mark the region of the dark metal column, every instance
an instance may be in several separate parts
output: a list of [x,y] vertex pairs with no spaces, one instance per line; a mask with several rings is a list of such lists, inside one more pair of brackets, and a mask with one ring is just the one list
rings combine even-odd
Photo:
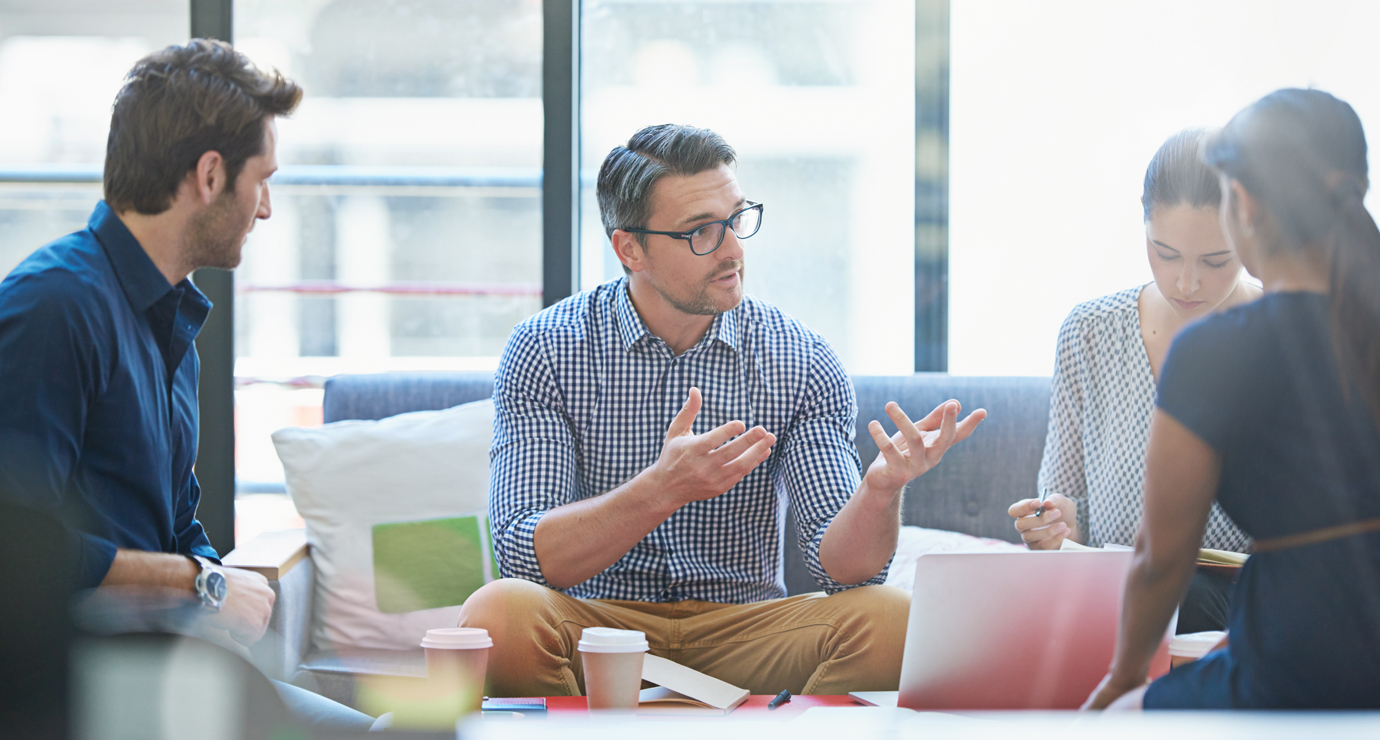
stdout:
[[543,4],[544,28],[543,55],[543,82],[544,144],[542,197],[543,201],[543,306],[549,306],[578,291],[579,185],[580,0],[546,0]]
[[[199,449],[195,470],[201,489],[201,499],[197,514],[213,546],[223,555],[234,548],[235,487],[234,372],[233,274],[229,271],[209,268],[196,271],[193,278],[197,286],[215,305],[196,341],[200,362],[199,411],[200,420]],[[233,0],[190,0],[191,37],[233,41]]]
[[948,285],[948,154],[949,130],[949,0],[916,0],[916,77],[915,120],[916,142],[915,219],[915,371],[947,371]]

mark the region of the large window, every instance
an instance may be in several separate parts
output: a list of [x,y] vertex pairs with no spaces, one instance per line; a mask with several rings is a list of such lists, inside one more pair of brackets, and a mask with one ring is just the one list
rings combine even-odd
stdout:
[[1380,87],[1375,83],[1374,35],[1380,24],[1380,5],[1332,0],[1309,3],[1258,0],[1249,2],[1171,0],[1151,3],[998,0],[954,1],[952,10],[951,263],[950,364],[955,374],[1050,374],[1058,327],[1076,303],[1150,281],[1139,197],[1145,167],[1164,138],[1185,127],[1223,125],[1233,113],[1269,91],[1286,86],[1317,86],[1351,102],[1373,136],[1380,128]]
[[125,72],[138,58],[163,45],[185,42],[190,15],[187,0],[129,0],[95,3],[85,0],[34,0],[0,4],[0,151],[0,275],[4,275],[37,247],[63,234],[83,228],[101,194],[100,177],[110,117],[110,107]]
[[[916,56],[917,9],[947,7],[947,0],[749,0],[590,0],[566,5],[579,29],[577,64],[543,63],[554,42],[543,27],[556,11],[534,0],[14,0],[0,9],[0,272],[6,272],[41,244],[82,227],[99,197],[110,104],[132,62],[159,47],[187,41],[189,30],[229,39],[261,67],[276,67],[306,88],[306,98],[294,117],[279,122],[279,172],[272,182],[273,217],[253,230],[231,287],[214,272],[202,284],[222,309],[233,306],[233,332],[210,324],[202,337],[202,519],[217,526],[216,546],[227,549],[233,495],[244,537],[295,523],[269,434],[282,426],[320,424],[323,381],[333,374],[406,370],[492,370],[513,325],[576,286],[586,288],[622,274],[600,226],[592,190],[593,175],[607,151],[649,123],[682,122],[718,129],[740,152],[739,178],[750,197],[768,203],[765,227],[749,244],[748,292],[783,308],[826,336],[854,374],[907,373],[937,345],[942,367],[942,331],[918,342],[920,305],[943,307],[944,51]],[[583,185],[566,216],[580,228],[564,240],[551,227],[552,133],[580,143],[565,174]],[[574,116],[564,116],[545,84],[564,70],[583,84]],[[930,23],[921,36],[938,39],[948,26]],[[922,270],[933,283],[915,298]]]
[[823,335],[854,374],[908,374],[914,370],[915,138],[915,9],[913,3],[884,0],[824,1],[772,0],[755,2],[587,0],[582,5],[583,32],[581,130],[583,179],[580,276],[585,287],[622,274],[600,223],[591,182],[606,153],[643,126],[671,121],[715,129],[739,152],[738,178],[748,198],[766,203],[762,231],[746,243],[746,292],[779,306]]
[[406,370],[492,370],[513,325],[541,308],[541,4],[506,0],[236,0],[234,8],[236,46],[262,66],[278,67],[302,85],[307,94],[297,114],[279,124],[280,173],[273,182],[274,217],[254,230],[236,277],[237,476],[240,493],[282,490],[282,473],[268,435],[280,426],[320,423],[321,380],[333,374]]

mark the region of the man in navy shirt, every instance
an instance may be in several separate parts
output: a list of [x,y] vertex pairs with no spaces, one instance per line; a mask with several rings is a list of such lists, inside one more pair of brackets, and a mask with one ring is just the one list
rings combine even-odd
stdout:
[[[235,268],[253,224],[272,215],[267,181],[276,169],[276,117],[291,114],[303,96],[300,87],[276,73],[264,74],[226,44],[197,39],[153,54],[134,65],[114,103],[104,174],[105,201],[98,203],[85,229],[40,247],[0,283],[0,488],[15,503],[48,512],[61,521],[84,588],[127,586],[179,590],[196,596],[207,609],[207,623],[248,646],[264,635],[275,597],[263,576],[234,568],[223,569],[196,515],[200,492],[193,469],[197,454],[199,361],[193,342],[212,306],[187,276],[201,267]],[[313,722],[367,728],[372,719],[299,689],[278,685],[287,704]]]
[[[135,587],[187,592],[206,606],[206,624],[249,646],[263,636],[273,607],[273,593],[264,577],[246,570],[223,569],[195,514],[202,493],[196,482],[197,382],[200,366],[193,343],[212,305],[187,277],[198,268],[234,269],[254,222],[272,215],[267,178],[277,169],[275,117],[289,115],[302,99],[302,89],[278,73],[267,75],[225,44],[195,38],[183,47],[167,47],[135,63],[115,100],[105,158],[105,196],[83,229],[36,250],[0,283],[0,489],[0,495],[61,520],[82,588]],[[279,694],[298,717],[321,727],[367,729],[373,719],[302,689],[278,683]]]
[[274,597],[264,578],[250,572],[216,567],[217,556],[195,515],[200,493],[192,468],[196,458],[198,358],[193,342],[212,306],[187,277],[198,267],[235,268],[249,230],[272,213],[267,180],[276,168],[274,117],[289,114],[301,99],[301,88],[279,75],[266,75],[224,44],[196,40],[184,47],[171,47],[141,60],[131,71],[114,104],[104,175],[105,200],[97,204],[86,229],[51,242],[28,257],[0,285],[0,480],[22,503],[52,512],[65,523],[84,587],[134,585],[195,591],[215,614],[211,621],[247,645],[264,634]]

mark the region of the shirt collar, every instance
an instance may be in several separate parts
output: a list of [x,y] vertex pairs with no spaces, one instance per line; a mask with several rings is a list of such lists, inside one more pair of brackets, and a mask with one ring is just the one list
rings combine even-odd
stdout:
[[717,315],[707,335],[723,343],[735,351],[738,349],[737,318],[741,304],[728,312]]
[[651,335],[632,303],[629,292],[628,279],[625,277],[620,279],[616,286],[615,310],[617,330],[625,350],[630,350],[642,337]]
[[[615,310],[617,330],[625,350],[629,350],[645,336],[652,336],[632,303],[629,292],[628,279],[625,277],[620,279],[616,287]],[[718,340],[736,351],[738,347],[738,337],[736,316],[739,309],[735,308],[731,311],[716,315],[704,337],[696,346],[702,346],[712,341]]]
[[142,314],[169,293],[173,288],[126,226],[104,201],[99,201],[88,222],[88,226],[102,245],[128,301],[137,314]]

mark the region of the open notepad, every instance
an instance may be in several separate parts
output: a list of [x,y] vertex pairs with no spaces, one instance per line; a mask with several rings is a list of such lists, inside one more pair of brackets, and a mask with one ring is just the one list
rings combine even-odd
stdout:
[[[1197,560],[1198,565],[1212,568],[1229,569],[1237,569],[1243,566],[1249,556],[1247,554],[1206,548],[1201,548]],[[1059,549],[1069,551],[1094,550],[1099,548],[1092,548],[1075,542],[1066,538]],[[1131,549],[1124,546],[1107,544],[1101,549]]]
[[748,691],[666,659],[649,654],[644,658],[643,679],[658,686],[641,691],[637,714],[700,715],[725,715],[749,699]]

